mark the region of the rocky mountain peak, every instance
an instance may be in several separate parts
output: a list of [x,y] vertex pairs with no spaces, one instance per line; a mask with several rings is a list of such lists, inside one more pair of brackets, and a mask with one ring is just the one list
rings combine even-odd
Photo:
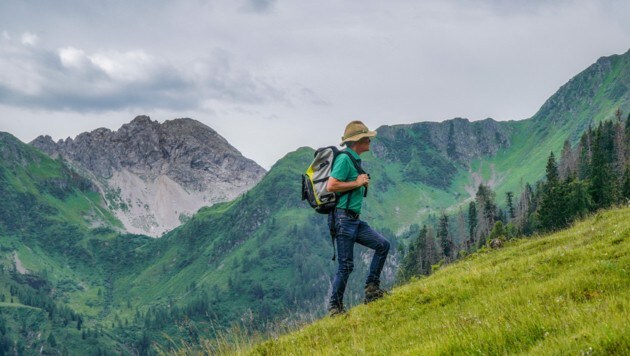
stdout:
[[102,128],[54,143],[50,137],[40,136],[30,144],[53,156],[61,156],[80,171],[85,173],[99,185],[110,206],[131,232],[138,232],[156,236],[179,225],[181,221],[203,206],[233,199],[255,185],[266,172],[262,167],[245,157],[214,130],[198,121],[188,118],[170,120],[161,124],[147,116],[138,116],[129,123],[123,125],[116,131]]

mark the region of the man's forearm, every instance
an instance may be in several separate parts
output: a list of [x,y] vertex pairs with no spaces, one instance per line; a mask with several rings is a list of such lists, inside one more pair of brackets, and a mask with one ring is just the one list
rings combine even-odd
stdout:
[[345,182],[337,180],[333,180],[335,181],[329,181],[328,186],[327,184],[327,189],[329,192],[333,192],[340,193],[352,190],[357,188],[361,186],[355,181]]

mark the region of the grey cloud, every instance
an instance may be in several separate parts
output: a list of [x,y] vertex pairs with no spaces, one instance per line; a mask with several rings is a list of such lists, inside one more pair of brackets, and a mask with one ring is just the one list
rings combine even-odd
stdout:
[[88,54],[79,49],[68,49],[63,59],[60,52],[6,42],[0,45],[0,61],[4,72],[0,77],[0,103],[12,106],[56,110],[66,110],[82,112],[116,110],[128,108],[141,108],[183,110],[197,110],[205,100],[216,100],[244,104],[259,104],[271,100],[282,100],[284,93],[245,69],[236,67],[226,51],[215,51],[210,57],[193,60],[190,66],[176,66],[140,51],[121,53],[100,53]]
[[272,10],[276,2],[276,0],[246,0],[245,3],[244,10],[249,11],[251,11],[259,13],[263,13],[268,12]]

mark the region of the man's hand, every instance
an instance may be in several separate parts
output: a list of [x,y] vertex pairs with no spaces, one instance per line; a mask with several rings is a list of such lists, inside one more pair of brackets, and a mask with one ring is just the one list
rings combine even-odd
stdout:
[[368,187],[370,178],[369,178],[368,174],[360,174],[355,181],[357,183],[357,187],[359,187],[363,186]]

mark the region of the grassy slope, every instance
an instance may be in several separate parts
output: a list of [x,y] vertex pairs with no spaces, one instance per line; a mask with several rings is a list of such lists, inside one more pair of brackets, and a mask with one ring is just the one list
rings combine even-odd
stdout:
[[567,353],[630,354],[630,326],[627,322],[630,315],[630,207],[601,213],[566,230],[551,235],[509,242],[502,250],[483,251],[455,264],[447,266],[428,278],[417,280],[394,290],[391,296],[367,306],[356,307],[344,316],[332,319],[326,318],[289,335],[258,345],[248,352],[255,354],[450,354],[454,353],[485,354],[525,353],[538,354]]

